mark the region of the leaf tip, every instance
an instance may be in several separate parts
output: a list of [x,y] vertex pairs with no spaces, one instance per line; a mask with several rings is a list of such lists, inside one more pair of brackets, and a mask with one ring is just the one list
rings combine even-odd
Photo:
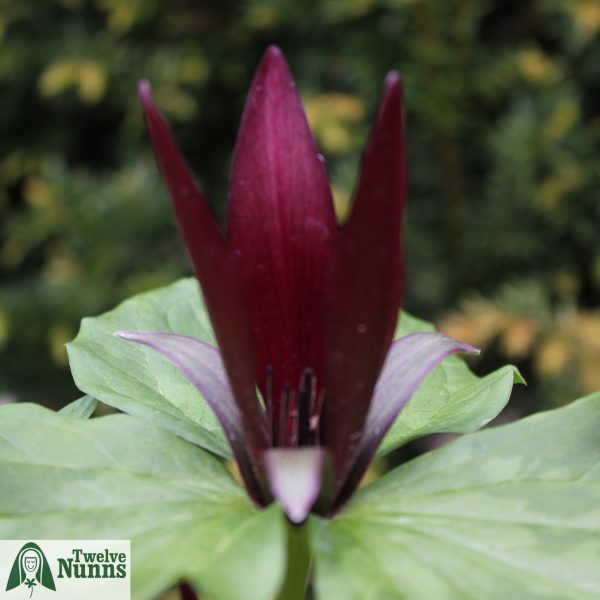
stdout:
[[513,384],[517,385],[518,384],[524,385],[527,386],[528,384],[526,380],[517,367],[513,366]]

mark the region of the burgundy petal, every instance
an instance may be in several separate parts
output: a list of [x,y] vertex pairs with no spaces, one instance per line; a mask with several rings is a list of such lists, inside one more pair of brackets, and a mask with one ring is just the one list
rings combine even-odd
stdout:
[[168,127],[152,101],[149,82],[140,82],[139,92],[156,155],[168,187],[176,216],[197,276],[200,282],[222,356],[240,412],[253,463],[259,468],[267,438],[264,420],[256,394],[255,358],[247,311],[243,300],[239,278],[233,257],[204,197],[180,153]]
[[312,368],[320,386],[323,372],[324,284],[332,246],[336,231],[334,211],[325,167],[309,128],[302,105],[287,65],[278,47],[270,47],[262,60],[251,87],[242,119],[233,162],[228,219],[228,235],[238,259],[258,352],[258,382],[262,392],[266,394],[266,376],[269,365],[273,370],[273,393],[277,406],[283,385],[297,386],[303,369]]
[[393,336],[402,297],[403,257],[401,236],[405,201],[405,165],[403,93],[399,75],[391,72],[387,77],[378,116],[364,155],[352,212],[342,231],[334,251],[331,276],[328,283],[326,400],[323,407],[322,440],[332,454],[335,477],[335,487],[338,491],[358,447],[373,390]]
[[158,352],[176,366],[199,391],[216,415],[230,444],[246,486],[252,498],[262,503],[262,491],[253,471],[247,449],[247,443],[242,425],[240,412],[231,390],[219,350],[199,340],[186,336],[163,333],[116,332],[115,334],[125,340],[136,342],[149,347]]
[[186,582],[181,582],[179,585],[180,600],[198,600],[199,597],[194,587],[190,584]]
[[479,353],[476,348],[438,333],[416,333],[397,340],[393,343],[376,386],[374,396],[368,414],[358,453],[335,505],[337,510],[354,492],[385,435],[395,420],[427,375],[449,355],[460,352]]
[[265,452],[264,461],[272,493],[274,497],[281,505],[288,518],[295,523],[300,523],[305,520],[318,497],[320,492],[324,469],[326,452],[323,448],[315,447],[303,447],[301,448],[274,448]]

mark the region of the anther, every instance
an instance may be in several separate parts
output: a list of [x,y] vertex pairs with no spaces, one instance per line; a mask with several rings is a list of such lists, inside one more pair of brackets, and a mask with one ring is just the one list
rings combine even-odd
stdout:
[[273,445],[276,441],[275,439],[276,429],[274,419],[275,419],[273,397],[273,369],[272,365],[267,365],[266,372],[265,401],[265,408],[267,416],[267,420],[270,428],[270,435]]
[[310,410],[311,398],[314,385],[314,372],[310,369],[305,369],[301,378],[299,386],[298,401],[297,436],[298,446],[310,445]]
[[286,384],[283,389],[279,416],[278,445],[284,448],[287,444],[288,419],[291,402],[291,397],[292,389],[290,385]]

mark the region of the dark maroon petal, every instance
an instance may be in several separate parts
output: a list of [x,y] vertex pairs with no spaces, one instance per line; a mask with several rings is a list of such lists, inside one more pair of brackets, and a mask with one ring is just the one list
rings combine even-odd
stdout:
[[180,600],[198,600],[199,597],[194,587],[190,584],[186,582],[181,582],[179,585]]
[[262,494],[261,487],[255,476],[247,450],[248,446],[242,425],[240,412],[232,393],[219,350],[199,340],[186,336],[162,333],[117,332],[114,334],[125,340],[136,342],[149,347],[158,352],[176,366],[199,391],[217,417],[230,444],[246,486],[251,497],[258,502],[262,502]]
[[140,82],[139,91],[155,152],[168,188],[179,225],[197,276],[201,284],[207,307],[233,391],[239,407],[250,454],[255,465],[259,466],[262,459],[262,452],[267,444],[267,436],[263,417],[256,394],[255,358],[247,311],[243,298],[234,259],[204,197],[179,151],[166,123],[152,102],[149,82]]
[[398,73],[391,73],[387,77],[380,109],[364,155],[352,212],[340,235],[334,251],[331,276],[328,282],[326,399],[323,408],[322,438],[332,455],[335,478],[335,489],[339,490],[358,447],[374,387],[393,336],[402,297],[403,257],[401,236],[405,201],[405,165],[403,93]]
[[368,414],[358,453],[335,505],[336,510],[352,495],[369,465],[376,451],[392,424],[428,374],[448,356],[457,352],[480,353],[476,348],[438,333],[416,333],[397,340],[393,343],[378,381]]
[[276,448],[265,451],[264,461],[271,490],[273,496],[281,505],[288,518],[295,523],[300,523],[305,520],[316,501],[321,490],[326,456],[327,452],[323,448],[315,447],[303,447],[301,448]]
[[270,46],[261,62],[250,90],[240,128],[233,162],[228,219],[228,236],[238,258],[258,351],[258,380],[262,393],[266,392],[267,366],[272,365],[275,403],[279,402],[281,389],[286,383],[296,389],[303,369],[312,368],[320,386],[323,372],[324,283],[336,229],[330,189],[324,163],[309,129],[302,105],[287,65],[279,49]]

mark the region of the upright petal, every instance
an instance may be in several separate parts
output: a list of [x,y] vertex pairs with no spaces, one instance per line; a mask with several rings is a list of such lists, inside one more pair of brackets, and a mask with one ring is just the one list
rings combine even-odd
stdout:
[[258,353],[258,383],[265,394],[267,367],[272,366],[275,405],[284,384],[297,387],[303,368],[313,368],[320,386],[323,372],[324,284],[336,228],[330,189],[324,164],[311,133],[290,72],[279,49],[270,46],[261,62],[250,90],[241,124],[233,162],[228,219],[228,236],[238,258]]
[[336,500],[335,507],[337,510],[354,492],[388,430],[428,374],[448,356],[457,352],[480,353],[471,346],[438,333],[416,333],[397,340],[393,343],[387,357],[370,406],[359,449],[342,489]]
[[387,77],[378,116],[365,152],[351,214],[341,233],[334,250],[331,275],[328,282],[326,399],[323,407],[322,440],[332,454],[336,490],[340,487],[359,445],[373,390],[393,336],[402,297],[403,257],[401,236],[405,201],[405,163],[403,93],[398,73],[390,73]]
[[217,417],[230,444],[245,484],[250,496],[258,502],[262,502],[263,496],[261,486],[256,479],[248,453],[248,445],[242,424],[240,412],[232,393],[219,350],[199,340],[186,336],[162,333],[117,332],[114,334],[125,340],[139,343],[149,347],[158,352],[178,368],[189,381],[197,388]]
[[258,467],[262,460],[262,453],[267,442],[264,418],[256,395],[255,358],[247,311],[244,301],[234,259],[204,197],[180,153],[167,125],[153,103],[148,82],[141,82],[139,90],[156,156],[167,184],[176,216],[198,279],[201,285],[222,356],[240,412],[253,463]]

